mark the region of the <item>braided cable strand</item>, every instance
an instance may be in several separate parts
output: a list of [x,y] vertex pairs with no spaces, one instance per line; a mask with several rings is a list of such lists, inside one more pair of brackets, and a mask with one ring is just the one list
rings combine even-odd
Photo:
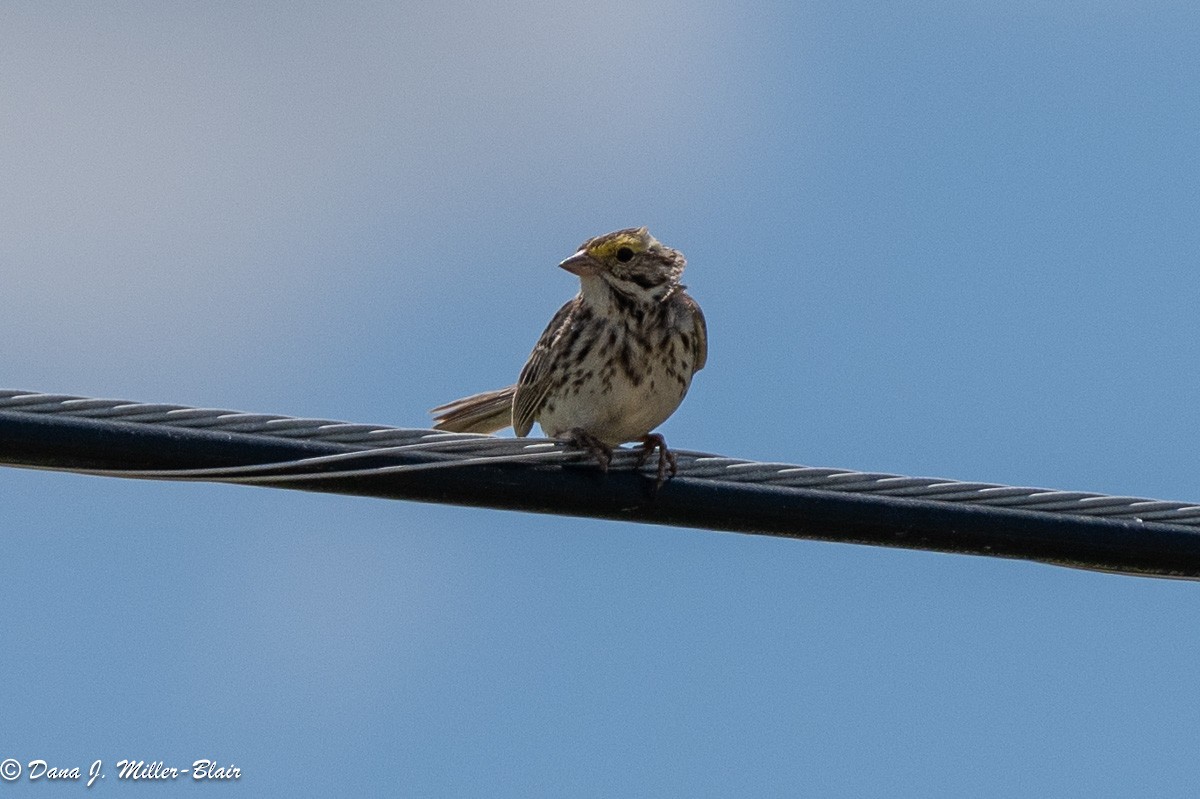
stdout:
[[[1189,503],[930,478],[751,461],[677,450],[679,477],[747,483],[1003,507],[1052,513],[1148,521],[1200,527],[1200,505]],[[213,409],[0,390],[0,410],[106,420],[336,443],[366,450],[421,444],[426,452],[468,459],[529,455],[531,446],[549,447],[552,443],[535,439],[510,439],[474,434],[462,434]],[[613,468],[631,467],[636,454],[631,451],[618,451]],[[550,455],[558,449],[547,449],[545,462],[555,462],[562,457]]]
[[678,474],[657,495],[651,490],[654,458],[638,472],[638,450],[617,449],[607,478],[602,480],[587,454],[552,440],[506,438],[180,406],[0,390],[0,464],[159,480],[205,480],[616,519],[732,531],[1019,558],[1122,573],[1200,579],[1200,504],[752,461],[677,450]]

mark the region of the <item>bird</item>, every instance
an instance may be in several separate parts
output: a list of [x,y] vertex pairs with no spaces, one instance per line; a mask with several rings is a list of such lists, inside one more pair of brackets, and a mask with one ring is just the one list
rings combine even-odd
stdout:
[[677,461],[661,434],[652,432],[675,412],[689,390],[693,376],[707,364],[707,329],[703,312],[680,281],[686,262],[682,252],[659,243],[645,227],[623,229],[588,239],[558,266],[579,277],[580,291],[556,312],[538,340],[514,385],[462,398],[432,409],[436,429],[450,432],[493,433],[511,425],[517,437],[526,437],[536,421],[547,436],[589,451],[603,471],[610,465],[614,448],[626,442],[640,442],[639,467],[658,449],[657,487],[677,472]]

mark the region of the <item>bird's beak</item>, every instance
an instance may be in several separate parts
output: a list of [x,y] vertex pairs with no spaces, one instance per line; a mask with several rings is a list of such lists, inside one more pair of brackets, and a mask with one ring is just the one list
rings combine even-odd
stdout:
[[560,267],[572,273],[581,277],[598,274],[602,265],[585,250],[581,250],[559,263]]

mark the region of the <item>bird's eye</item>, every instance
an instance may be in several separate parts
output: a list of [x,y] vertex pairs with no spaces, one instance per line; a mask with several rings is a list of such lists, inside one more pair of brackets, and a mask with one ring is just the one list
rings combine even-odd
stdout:
[[632,250],[628,247],[622,247],[617,250],[616,255],[617,260],[621,262],[627,262],[631,260],[634,254]]

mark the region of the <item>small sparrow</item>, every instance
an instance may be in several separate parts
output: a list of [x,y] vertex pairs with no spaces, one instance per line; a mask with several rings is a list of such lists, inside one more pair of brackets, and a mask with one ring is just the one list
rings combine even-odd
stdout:
[[559,266],[580,277],[581,291],[555,314],[536,344],[515,385],[460,399],[433,409],[436,429],[454,432],[491,433],[511,425],[519,438],[528,435],[535,420],[549,437],[561,439],[590,451],[604,470],[610,464],[613,447],[624,442],[641,441],[640,465],[658,448],[658,485],[676,472],[676,460],[661,435],[651,432],[675,411],[688,391],[693,375],[705,366],[707,351],[706,324],[701,310],[679,281],[686,265],[683,254],[656,241],[644,227],[620,230],[587,240]]

